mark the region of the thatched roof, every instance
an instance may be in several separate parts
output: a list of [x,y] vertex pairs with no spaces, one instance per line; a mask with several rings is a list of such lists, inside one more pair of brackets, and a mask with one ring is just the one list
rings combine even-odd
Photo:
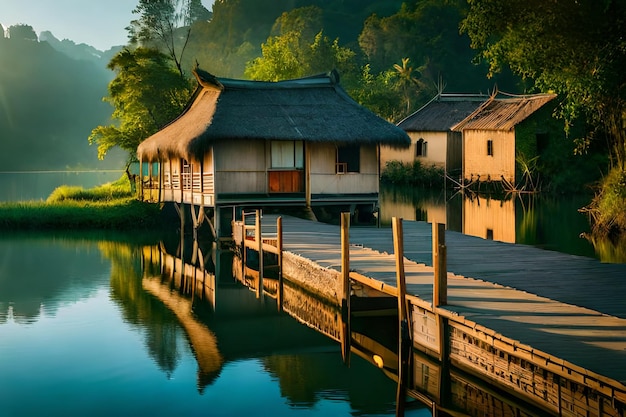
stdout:
[[485,130],[500,130],[509,131],[544,105],[556,97],[556,94],[534,94],[536,95],[514,96],[507,98],[496,98],[493,95],[489,100],[485,102],[471,114],[452,128],[454,131],[460,131],[468,129]]
[[411,141],[403,130],[379,117],[351,99],[339,85],[337,73],[333,73],[293,80],[277,82],[261,82],[218,78],[198,69],[193,72],[200,84],[191,105],[174,121],[141,143],[137,149],[138,157],[144,160],[155,160],[162,156],[200,157],[213,141],[250,139],[271,140],[298,140],[344,144],[358,143],[373,144],[385,144],[407,148]]
[[488,100],[489,96],[483,95],[459,94],[439,94],[433,99],[421,108],[398,123],[398,127],[408,132],[426,131],[437,132],[446,132],[473,112],[483,103]]

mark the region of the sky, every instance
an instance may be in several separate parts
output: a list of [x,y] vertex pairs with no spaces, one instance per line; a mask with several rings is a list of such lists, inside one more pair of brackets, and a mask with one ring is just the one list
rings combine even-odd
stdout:
[[[103,51],[118,45],[125,45],[128,39],[125,28],[129,25],[130,21],[139,17],[131,12],[138,5],[138,0],[0,0],[0,22],[5,30],[10,26],[18,24],[27,24],[33,27],[38,36],[43,31],[50,31],[58,40],[68,39],[73,41],[77,44],[84,43]],[[211,11],[213,0],[202,0],[203,5]]]

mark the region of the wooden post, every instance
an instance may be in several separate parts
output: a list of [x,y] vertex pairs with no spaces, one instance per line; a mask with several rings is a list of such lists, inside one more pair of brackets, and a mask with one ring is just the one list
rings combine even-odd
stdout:
[[406,298],[406,287],[404,263],[403,234],[402,223],[402,219],[394,217],[392,219],[393,238],[396,268],[396,273],[398,293],[398,312],[400,321],[407,319]]
[[432,236],[432,247],[433,259],[434,277],[433,300],[434,307],[447,305],[447,251],[445,243],[445,224],[433,223]]
[[307,208],[311,208],[311,161],[310,152],[309,148],[308,141],[304,141],[304,150],[305,156],[304,154],[305,162],[304,174],[305,188],[305,202]]
[[343,289],[342,298],[341,314],[342,318],[342,334],[341,341],[342,347],[342,358],[345,364],[349,365],[350,361],[351,339],[350,316],[350,294],[351,290],[350,281],[350,267],[349,238],[350,216],[350,212],[341,212],[341,259],[342,289]]
[[256,209],[255,235],[255,241],[257,245],[258,255],[258,276],[259,276],[257,288],[257,298],[263,298],[263,272],[264,268],[263,261],[263,245],[261,229],[261,210]]
[[244,282],[246,269],[247,256],[246,251],[247,253],[246,240],[246,234],[245,213],[242,213],[242,219],[241,232],[242,240],[241,244],[242,256],[242,273],[241,277],[243,283]]
[[[140,201],[146,201],[144,200],[143,181],[143,162],[141,158],[139,161],[139,184],[140,190],[139,188]],[[134,185],[137,186],[137,184]]]
[[277,305],[279,311],[283,311],[283,253],[283,243],[282,222],[282,218],[280,215],[277,219],[277,235],[278,269],[278,282]]
[[162,189],[163,189],[164,175],[163,171],[162,162],[160,155],[158,153],[158,188],[157,200],[160,204],[163,200]]
[[406,298],[406,286],[404,262],[403,234],[402,223],[402,219],[393,217],[392,222],[394,249],[396,264],[396,271],[398,294],[398,329],[399,333],[398,342],[398,384],[396,396],[396,415],[400,416],[404,414],[407,387],[408,385],[409,363],[411,348],[411,339],[409,321]]

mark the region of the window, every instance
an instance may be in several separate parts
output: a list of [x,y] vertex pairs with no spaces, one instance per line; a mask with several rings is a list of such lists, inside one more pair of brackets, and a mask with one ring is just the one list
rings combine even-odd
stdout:
[[359,145],[345,145],[343,146],[338,146],[337,150],[336,173],[341,174],[349,172],[360,172],[360,149]]
[[493,139],[492,141],[491,139],[487,141],[487,155],[489,156],[493,156]]
[[426,156],[427,154],[427,142],[422,138],[420,138],[416,143],[416,157],[422,156]]
[[270,149],[271,155],[271,167],[281,169],[302,169],[304,165],[303,146],[303,141],[292,141],[286,140],[284,141],[271,141]]

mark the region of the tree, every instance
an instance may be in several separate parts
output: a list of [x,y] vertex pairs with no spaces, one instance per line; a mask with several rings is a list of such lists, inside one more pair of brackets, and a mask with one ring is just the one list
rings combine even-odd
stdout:
[[355,65],[354,61],[355,53],[348,48],[340,47],[338,39],[331,41],[320,28],[321,22],[321,9],[314,7],[305,7],[285,13],[278,18],[274,26],[274,32],[279,34],[268,38],[267,42],[262,45],[262,56],[253,60],[246,65],[245,76],[256,80],[275,81],[296,78],[337,69],[342,73],[347,73],[354,71]]
[[190,38],[192,24],[198,20],[205,20],[210,13],[202,4],[200,0],[139,0],[139,4],[132,12],[140,15],[139,19],[133,20],[128,28],[130,44],[156,48],[165,53],[171,58],[180,74],[184,74],[182,63],[184,53]]
[[92,130],[89,141],[98,145],[98,155],[101,160],[110,149],[117,146],[129,152],[133,161],[138,144],[143,140],[163,127],[181,113],[189,99],[192,91],[189,81],[173,68],[169,57],[155,49],[143,48],[132,50],[127,48],[116,55],[108,64],[108,68],[116,72],[116,78],[108,85],[109,96],[104,99],[114,106],[113,118],[118,121],[118,125],[99,126]]
[[469,15],[462,21],[461,30],[469,35],[473,46],[490,65],[490,74],[494,74],[507,67],[533,84],[536,89],[542,91],[553,90],[561,96],[561,104],[559,114],[569,127],[578,118],[586,121],[589,127],[587,136],[579,141],[582,151],[595,140],[604,139],[608,145],[613,167],[626,170],[626,132],[624,125],[626,118],[626,42],[626,3],[621,0],[564,0],[548,2],[541,0],[469,0]]
[[19,24],[13,25],[8,27],[8,37],[15,40],[23,40],[38,41],[38,38],[32,26],[25,24]]
[[[472,62],[476,54],[471,48],[469,37],[465,34],[459,34],[459,25],[467,12],[466,0],[421,0],[404,3],[397,13],[387,17],[372,15],[366,19],[359,37],[359,44],[369,63],[373,72],[383,71],[407,57],[415,64],[421,67],[422,81],[426,84],[436,84],[442,79],[450,90],[456,92],[477,92],[492,89],[495,81],[487,79],[488,66],[481,62]],[[517,80],[508,73],[503,73],[496,77],[497,85],[506,91],[517,92]]]
[[414,67],[409,66],[410,58],[402,58],[402,65],[394,64],[393,67],[397,73],[399,88],[401,89],[403,97],[406,103],[406,113],[409,114],[411,107],[411,91],[420,87],[418,79],[421,75],[419,70],[415,71],[417,77],[414,77]]

